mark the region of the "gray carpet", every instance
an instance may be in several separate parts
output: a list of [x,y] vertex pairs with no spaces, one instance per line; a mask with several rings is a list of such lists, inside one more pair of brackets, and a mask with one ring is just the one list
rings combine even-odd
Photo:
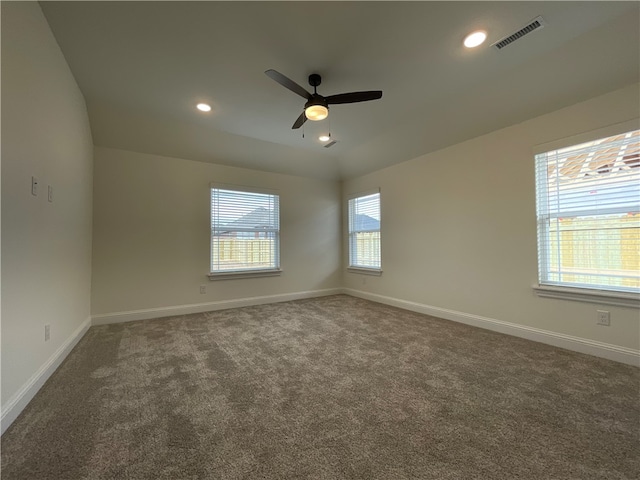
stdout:
[[92,328],[2,438],[2,479],[465,479],[637,479],[640,471],[640,369],[354,298],[340,295],[329,297]]

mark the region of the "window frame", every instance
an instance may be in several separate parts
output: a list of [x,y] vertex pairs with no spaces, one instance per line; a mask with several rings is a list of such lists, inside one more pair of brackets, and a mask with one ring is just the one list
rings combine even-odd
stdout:
[[[280,243],[280,196],[278,191],[270,189],[250,186],[218,183],[211,183],[209,187],[209,213],[210,233],[209,242],[210,246],[209,253],[209,261],[210,263],[208,276],[210,280],[217,280],[279,276],[282,272],[281,266]],[[276,219],[277,225],[277,229],[262,230],[260,231],[271,232],[275,234],[273,250],[274,265],[266,268],[246,268],[238,270],[229,270],[215,271],[213,268],[214,259],[213,255],[214,241],[214,202],[213,198],[214,190],[220,190],[241,193],[268,195],[275,197],[276,201],[277,213]]]
[[[381,204],[381,192],[380,188],[375,188],[370,190],[349,194],[347,197],[347,236],[348,250],[347,248],[348,261],[347,272],[378,276],[382,275],[382,242],[381,227],[382,223]],[[378,260],[379,266],[375,267],[353,264],[353,257],[358,254],[353,252],[353,247],[354,243],[353,239],[355,234],[363,232],[364,230],[352,231],[352,201],[361,198],[366,197],[378,194],[378,210],[379,222],[378,229],[370,230],[366,230],[368,232],[378,232],[379,238],[379,256]]]
[[[553,282],[546,283],[541,276],[543,268],[548,270],[548,264],[550,260],[548,253],[544,249],[548,243],[540,241],[540,222],[551,217],[550,215],[539,216],[540,193],[538,189],[539,181],[537,177],[538,171],[536,156],[542,154],[625,133],[640,129],[640,120],[636,119],[620,123],[596,130],[538,145],[533,149],[534,167],[536,171],[535,190],[537,233],[537,250],[538,282],[531,287],[539,297],[551,298],[636,308],[640,307],[640,293],[607,289],[602,286],[578,286]],[[585,210],[578,213],[584,215],[596,212],[591,210]],[[605,214],[618,213],[612,209]],[[547,265],[541,265],[542,261],[546,261]]]

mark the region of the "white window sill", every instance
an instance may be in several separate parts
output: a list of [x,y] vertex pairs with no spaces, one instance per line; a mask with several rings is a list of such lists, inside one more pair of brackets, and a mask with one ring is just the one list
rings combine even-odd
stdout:
[[210,281],[219,280],[227,280],[231,279],[252,278],[278,276],[283,272],[280,268],[276,270],[257,270],[247,271],[233,272],[213,273],[209,273],[208,276]]
[[548,285],[534,285],[533,289],[539,297],[560,299],[618,306],[640,308],[640,295],[632,293],[617,292],[601,290],[554,286]]
[[368,275],[376,276],[380,276],[382,275],[382,271],[383,270],[379,269],[360,267],[348,267],[347,270],[348,272],[353,273]]

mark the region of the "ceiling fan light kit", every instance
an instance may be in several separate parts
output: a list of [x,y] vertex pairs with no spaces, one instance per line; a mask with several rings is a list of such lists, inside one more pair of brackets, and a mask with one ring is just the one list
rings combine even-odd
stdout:
[[317,121],[324,120],[328,115],[328,107],[320,104],[315,105],[305,105],[305,110],[304,112],[307,119],[313,121]]
[[265,71],[265,74],[283,86],[307,100],[304,106],[304,110],[293,124],[292,129],[298,129],[308,120],[317,121],[322,120],[328,117],[329,109],[329,105],[361,102],[379,99],[382,97],[382,91],[368,91],[344,93],[325,97],[317,93],[317,88],[321,83],[321,76],[318,74],[311,74],[308,79],[309,83],[314,89],[314,94],[310,93],[291,79],[273,69]]

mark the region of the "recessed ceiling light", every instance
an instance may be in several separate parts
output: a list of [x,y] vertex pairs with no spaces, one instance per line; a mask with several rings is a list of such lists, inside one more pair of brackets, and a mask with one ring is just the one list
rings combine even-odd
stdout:
[[464,43],[465,47],[469,48],[473,48],[481,45],[485,41],[487,37],[487,33],[484,31],[475,31],[470,34],[464,39]]
[[199,103],[196,107],[197,109],[203,112],[207,112],[211,111],[211,106],[207,104],[203,103]]
[[325,142],[330,140],[330,136],[326,135],[321,135],[320,137],[319,135],[319,140],[323,142]]

